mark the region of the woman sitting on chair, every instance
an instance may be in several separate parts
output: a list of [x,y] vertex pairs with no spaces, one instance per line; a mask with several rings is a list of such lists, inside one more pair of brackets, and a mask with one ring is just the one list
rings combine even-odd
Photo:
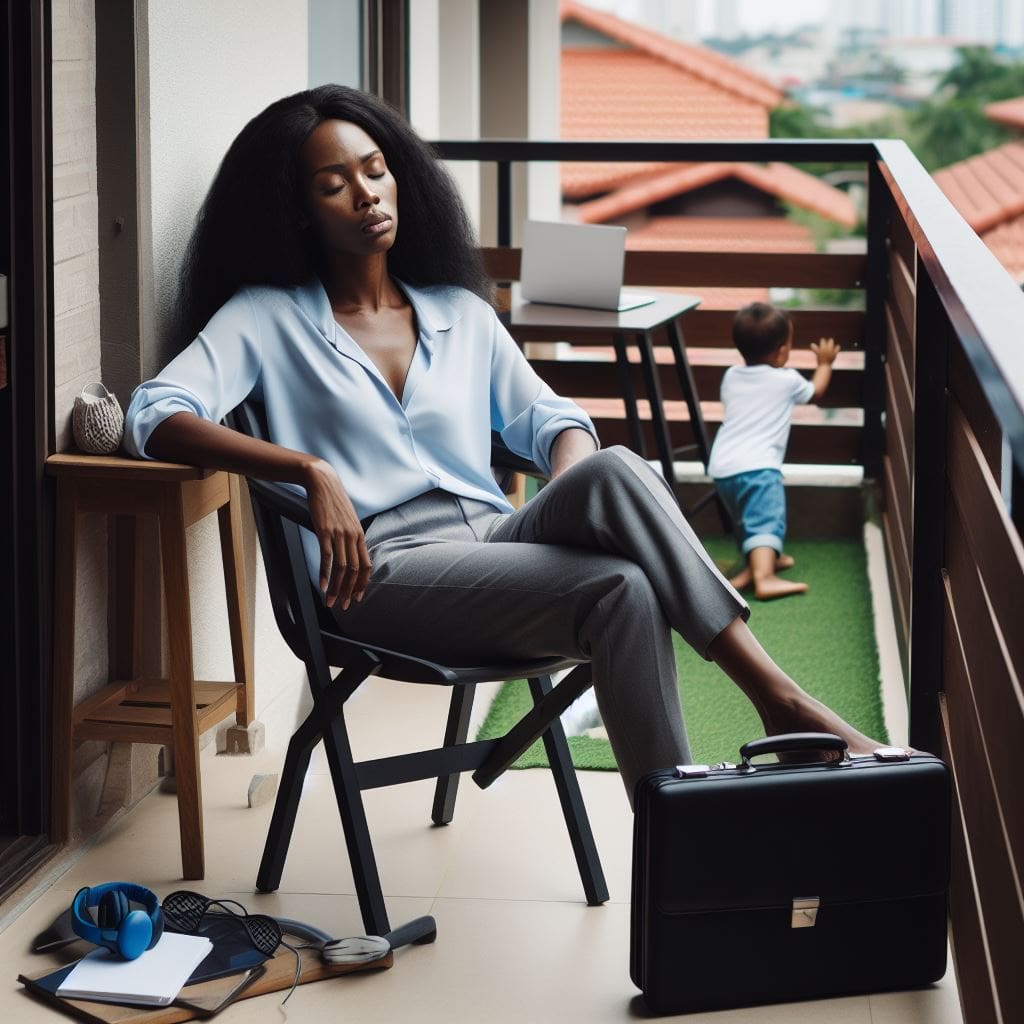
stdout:
[[[372,96],[340,86],[324,86],[277,101],[251,121],[232,144],[211,187],[187,253],[177,335],[186,348],[155,378],[136,389],[127,414],[126,445],[136,455],[211,467],[303,487],[317,535],[306,534],[307,562],[342,630],[365,641],[454,665],[555,656],[590,658],[598,703],[630,800],[636,779],[651,770],[691,760],[678,695],[671,629],[724,670],[754,703],[768,733],[823,731],[840,734],[855,754],[878,746],[806,693],[773,662],[746,626],[748,607],[720,574],[683,517],[665,481],[641,459],[621,446],[599,451],[593,425],[577,404],[557,396],[538,378],[489,305],[490,289],[456,188],[428,148],[395,112]],[[536,461],[552,481],[516,512],[494,483],[489,464],[492,428],[513,452]],[[250,438],[218,424],[222,417],[251,394],[263,403],[274,444]]]

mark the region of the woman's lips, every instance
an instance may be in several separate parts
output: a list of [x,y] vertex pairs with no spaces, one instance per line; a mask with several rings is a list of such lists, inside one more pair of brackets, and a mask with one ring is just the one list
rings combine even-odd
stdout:
[[392,220],[389,216],[384,218],[370,223],[362,227],[362,232],[371,235],[377,235],[385,233],[389,230],[392,225]]

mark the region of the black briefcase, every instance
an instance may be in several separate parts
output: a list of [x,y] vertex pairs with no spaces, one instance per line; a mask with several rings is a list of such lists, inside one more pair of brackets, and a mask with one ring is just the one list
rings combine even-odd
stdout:
[[[653,1013],[678,1013],[923,986],[941,979],[946,969],[946,928],[951,788],[948,768],[935,756],[882,747],[872,756],[846,757],[844,741],[828,734],[792,734],[754,741],[741,748],[741,765],[692,765],[654,772],[638,781],[635,796],[631,932],[631,976]],[[845,759],[835,762],[750,764],[756,755],[809,750],[841,750]]]

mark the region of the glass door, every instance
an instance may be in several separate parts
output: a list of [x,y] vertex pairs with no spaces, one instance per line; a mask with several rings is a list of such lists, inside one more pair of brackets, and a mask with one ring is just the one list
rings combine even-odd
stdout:
[[48,265],[51,220],[48,101],[50,73],[49,0],[0,0],[0,261],[0,588],[0,868],[0,900],[47,854],[49,848],[50,666],[50,564],[52,516],[44,489],[44,461],[53,444],[48,424],[52,275]]

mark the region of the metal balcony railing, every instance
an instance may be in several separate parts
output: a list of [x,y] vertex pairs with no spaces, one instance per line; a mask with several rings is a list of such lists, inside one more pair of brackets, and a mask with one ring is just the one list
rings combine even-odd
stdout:
[[[858,462],[879,488],[890,583],[910,705],[911,743],[943,754],[954,772],[951,933],[966,1024],[1024,1019],[1024,983],[1017,962],[1024,943],[1024,802],[1019,798],[1017,755],[1024,747],[1024,634],[1020,617],[1024,602],[1024,336],[1024,294],[952,206],[903,142],[891,140],[714,142],[547,142],[504,140],[435,143],[442,158],[494,164],[497,181],[497,247],[484,253],[494,277],[506,281],[518,278],[519,252],[510,246],[516,210],[513,168],[518,164],[555,161],[646,162],[756,161],[861,163],[869,181],[866,255],[627,251],[625,283],[700,292],[704,287],[782,287],[863,289],[864,310],[802,308],[792,312],[798,336],[834,335],[863,355],[862,363],[837,371],[830,401],[860,411],[858,419],[795,426],[789,456],[793,461]],[[565,393],[607,398],[618,384],[591,364],[540,362],[537,369]],[[729,310],[697,310],[684,322],[689,347],[727,344]],[[695,367],[701,397],[716,398],[721,367]],[[671,417],[673,376],[661,378]],[[673,423],[673,440],[687,440],[687,423]],[[613,419],[599,426],[603,436],[616,439]]]

